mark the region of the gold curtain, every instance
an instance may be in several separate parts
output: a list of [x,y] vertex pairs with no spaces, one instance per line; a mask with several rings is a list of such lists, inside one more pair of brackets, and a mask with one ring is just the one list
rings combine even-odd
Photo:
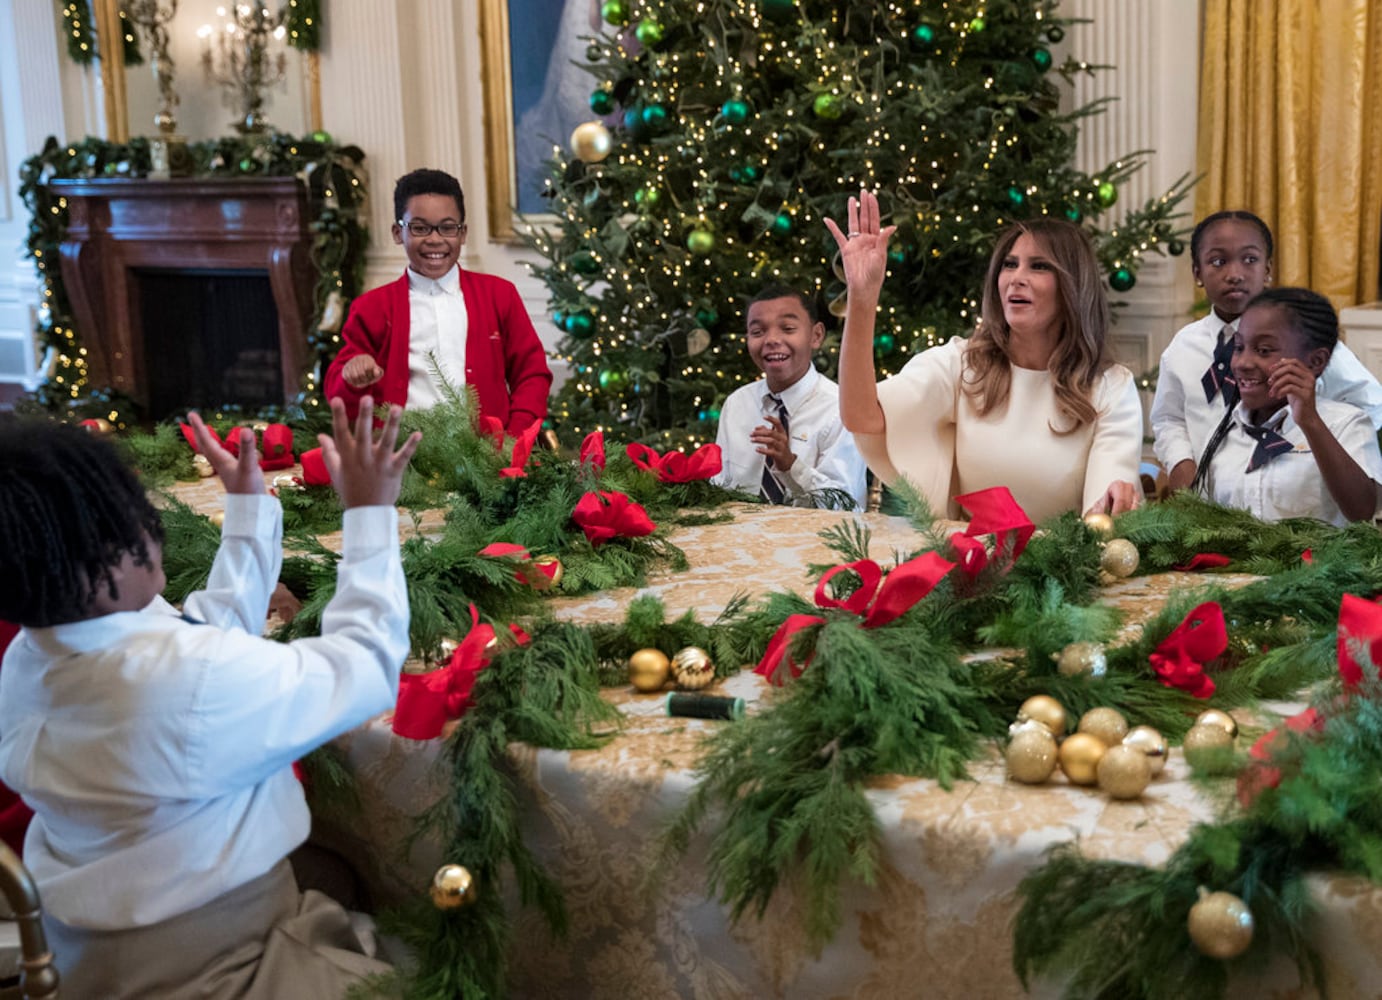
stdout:
[[1218,210],[1246,208],[1261,216],[1272,228],[1276,243],[1274,271],[1277,284],[1304,285],[1326,295],[1340,308],[1378,298],[1379,243],[1382,239],[1382,0],[1204,0],[1197,146],[1200,180],[1196,197],[1196,218]]

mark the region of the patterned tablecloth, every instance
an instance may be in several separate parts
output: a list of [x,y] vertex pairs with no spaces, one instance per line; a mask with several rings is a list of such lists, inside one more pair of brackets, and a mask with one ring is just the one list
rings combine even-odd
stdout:
[[[876,780],[868,790],[883,836],[885,864],[878,885],[846,887],[842,928],[820,954],[812,954],[797,934],[799,902],[790,890],[779,891],[763,916],[731,924],[726,908],[706,898],[703,837],[675,870],[652,873],[658,832],[689,794],[700,740],[722,723],[664,717],[661,697],[622,689],[606,692],[628,719],[623,731],[598,751],[559,752],[514,745],[510,758],[525,790],[525,825],[533,848],[565,890],[570,933],[554,941],[538,913],[512,907],[517,926],[511,972],[514,996],[579,998],[744,997],[996,998],[1025,996],[1010,963],[1015,886],[1053,844],[1078,839],[1088,854],[1152,865],[1166,861],[1194,823],[1213,818],[1216,805],[1189,780],[1178,751],[1140,799],[1124,803],[1056,778],[1035,788],[1007,781],[997,749],[949,792],[928,780],[894,777]],[[683,529],[673,538],[690,556],[690,571],[656,577],[649,586],[557,601],[558,615],[581,621],[616,621],[635,593],[656,592],[674,615],[692,607],[707,621],[737,592],[811,591],[804,566],[836,562],[816,534],[849,514],[745,506],[732,524]],[[387,714],[338,740],[361,781],[364,810],[349,830],[333,830],[332,839],[360,865],[379,903],[421,894],[442,859],[433,843],[410,841],[414,816],[440,793],[439,742],[419,743],[393,735]],[[1330,996],[1382,997],[1382,892],[1361,880],[1319,877],[1313,939],[1326,958]],[[1104,595],[1135,629],[1176,589],[1206,582],[1191,574],[1167,574],[1115,584]],[[1236,986],[1234,997],[1303,998],[1293,967],[1283,962]],[[901,519],[862,514],[873,533],[873,556],[880,561],[918,544],[913,530]],[[714,690],[756,701],[765,687],[759,678],[745,670]],[[1031,995],[1055,996],[1055,984],[1043,983]]]

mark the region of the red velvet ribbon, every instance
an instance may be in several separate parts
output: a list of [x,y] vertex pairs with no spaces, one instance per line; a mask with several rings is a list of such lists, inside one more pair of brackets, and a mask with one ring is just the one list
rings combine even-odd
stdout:
[[661,483],[680,483],[708,479],[719,473],[722,467],[721,450],[717,444],[705,444],[690,455],[674,450],[661,455],[649,446],[638,443],[630,443],[626,448],[626,453],[636,467],[655,474]]
[[535,420],[516,437],[509,466],[500,470],[500,478],[506,478],[526,477],[525,468],[537,439],[541,424],[541,420]]
[[1228,637],[1222,610],[1218,602],[1205,602],[1190,611],[1180,625],[1161,642],[1148,659],[1163,685],[1183,690],[1197,698],[1208,699],[1215,691],[1214,681],[1203,672],[1203,665],[1221,655],[1227,649]]
[[[259,444],[260,457],[259,464],[262,470],[268,471],[291,467],[296,461],[292,453],[293,435],[290,428],[279,422],[267,426],[260,437]],[[238,457],[242,428],[234,428],[223,441],[214,429],[207,425],[207,430],[212,439],[232,455]],[[179,423],[182,435],[194,452],[199,452],[194,433],[190,425]]]
[[322,453],[322,449],[319,447],[303,452],[299,459],[302,469],[302,479],[304,484],[310,486],[330,485],[331,481]]
[[1227,556],[1216,553],[1197,553],[1186,563],[1172,567],[1177,571],[1184,572],[1196,572],[1202,570],[1226,567],[1231,564],[1231,559]]
[[1352,692],[1362,683],[1365,677],[1382,677],[1382,604],[1345,593],[1342,598],[1339,615],[1337,641],[1338,669],[1347,691]]
[[488,545],[479,551],[479,555],[497,558],[515,557],[523,566],[514,572],[514,578],[519,581],[531,585],[535,584],[534,574],[540,573],[549,580],[553,580],[559,567],[558,563],[540,564],[533,562],[530,553],[524,546],[513,543],[496,542]]
[[603,471],[606,466],[606,455],[602,431],[597,430],[589,433],[584,439],[580,447],[579,456],[580,465],[589,465],[597,471]]
[[656,526],[648,516],[644,508],[622,493],[608,491],[586,492],[577,503],[572,513],[572,520],[581,528],[592,545],[597,547],[615,537],[636,537],[648,535],[656,530]]
[[994,554],[1005,560],[1005,572],[1025,549],[1035,529],[1035,525],[1013,497],[1009,489],[1001,486],[956,496],[954,501],[971,514],[969,525],[962,534],[952,535],[951,541],[963,572],[972,579],[987,566],[989,559],[987,551],[970,540],[982,535],[990,534],[994,535]]
[[477,422],[477,433],[483,438],[487,438],[492,441],[497,451],[502,448],[505,437],[505,428],[503,422],[493,416],[481,415]]

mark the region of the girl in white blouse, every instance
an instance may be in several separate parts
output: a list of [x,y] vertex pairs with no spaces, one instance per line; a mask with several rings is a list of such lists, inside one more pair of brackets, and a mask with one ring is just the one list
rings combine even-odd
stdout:
[[999,237],[985,279],[981,322],[968,341],[960,338],[917,355],[895,376],[877,384],[873,360],[875,314],[887,264],[887,244],[896,227],[881,225],[877,197],[866,190],[849,200],[847,234],[831,220],[825,221],[840,247],[849,295],[839,363],[841,418],[870,466],[886,482],[908,478],[927,499],[936,513],[957,516],[953,496],[1003,485],[1036,522],[1069,511],[1120,513],[1139,504],[1138,474],[1142,440],[1142,411],[1131,372],[1111,360],[1105,343],[1110,314],[1092,244],[1081,228],[1061,220],[1041,219],[1012,226]]

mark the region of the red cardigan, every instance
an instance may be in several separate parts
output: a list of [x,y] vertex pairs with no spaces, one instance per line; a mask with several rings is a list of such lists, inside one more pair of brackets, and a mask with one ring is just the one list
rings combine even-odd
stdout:
[[[475,388],[481,415],[496,417],[512,436],[546,416],[548,394],[552,378],[543,348],[514,284],[500,277],[459,269],[460,285],[467,313],[465,368],[466,383]],[[409,339],[410,313],[408,277],[406,272],[400,279],[362,294],[353,301],[342,331],[343,344],[324,378],[327,398],[342,397],[353,419],[362,396],[368,392],[376,402],[406,404],[409,379]],[[352,389],[342,378],[342,368],[350,358],[364,354],[372,356],[385,373],[378,382],[361,390]]]

